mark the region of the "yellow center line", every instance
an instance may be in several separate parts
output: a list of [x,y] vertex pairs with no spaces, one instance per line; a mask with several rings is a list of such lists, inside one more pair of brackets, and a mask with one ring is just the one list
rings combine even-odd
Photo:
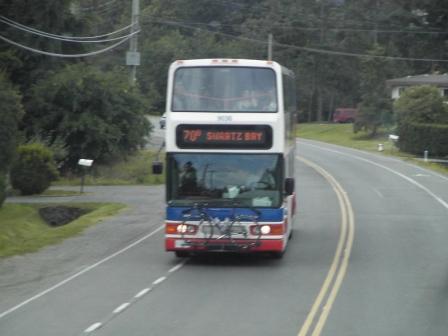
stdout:
[[[314,163],[301,157],[296,158],[315,170],[326,179],[336,193],[341,211],[341,219],[340,234],[338,243],[333,260],[328,273],[307,317],[299,331],[298,336],[306,336],[315,320],[320,308],[321,308],[319,317],[314,329],[312,336],[319,336],[322,331],[329,314],[346,273],[354,238],[354,213],[349,198],[344,190],[334,177],[321,167]],[[328,294],[328,298],[324,306],[321,305]]]

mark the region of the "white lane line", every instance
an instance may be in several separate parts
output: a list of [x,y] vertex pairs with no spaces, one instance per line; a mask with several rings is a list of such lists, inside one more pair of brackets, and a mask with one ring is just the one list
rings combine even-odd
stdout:
[[384,196],[377,188],[373,188],[373,189],[377,195],[381,198],[384,198]]
[[98,322],[91,325],[91,326],[86,329],[85,329],[84,333],[90,333],[98,329],[102,326],[102,323]]
[[448,210],[448,203],[443,200],[443,199],[421,184],[413,179],[395,170],[388,167],[365,158],[335,150],[329,149],[319,146],[307,143],[306,145],[320,149],[326,151],[335,153],[341,155],[347,156],[373,165],[384,169],[406,180],[417,187],[424,191],[432,197],[444,207]]
[[171,273],[175,272],[180,269],[180,268],[184,266],[185,262],[183,262],[171,268],[168,272]]
[[139,298],[143,296],[148,293],[151,289],[152,288],[146,288],[142,290],[133,297],[135,298]]
[[417,177],[429,177],[431,176],[427,174],[423,174],[417,173],[419,174],[415,174],[412,176]]
[[[402,164],[414,169],[422,171],[429,175],[431,177],[438,177],[448,182],[448,177],[439,173],[417,165],[416,164],[407,162],[394,157],[384,156],[377,154],[372,153],[357,149],[333,144],[325,143],[325,144],[335,148],[341,148],[348,151],[372,157],[383,160]],[[314,143],[324,143],[320,141],[304,139],[301,139],[296,142],[299,144],[301,143],[307,145],[313,146],[313,142]],[[314,145],[314,146],[319,147],[315,145]]]
[[92,330],[88,332],[90,332],[96,329],[101,326],[106,325],[109,321],[113,319],[120,313],[131,306],[137,303],[137,301],[151,291],[152,291],[153,287],[159,284],[168,279],[169,275],[180,269],[182,267],[188,262],[185,260],[171,268],[166,274],[166,276],[163,276],[157,279],[153,282],[151,287],[144,288],[140,291],[128,302],[123,303],[114,310],[112,314],[108,315],[98,326],[98,323],[93,325],[85,330]]
[[168,277],[164,276],[159,278],[153,282],[153,285],[157,285],[161,283],[167,279],[167,278]]
[[128,302],[124,303],[118,307],[112,312],[115,314],[117,314],[121,312],[127,308],[130,304],[131,303]]
[[51,287],[24,301],[17,305],[5,311],[0,314],[0,319],[8,315],[29,303],[36,300],[62,286],[104,263],[123,253],[141,243],[155,234],[165,227],[162,225],[150,233],[139,239],[133,243],[103,259],[94,264],[87,267],[81,271],[71,276]]

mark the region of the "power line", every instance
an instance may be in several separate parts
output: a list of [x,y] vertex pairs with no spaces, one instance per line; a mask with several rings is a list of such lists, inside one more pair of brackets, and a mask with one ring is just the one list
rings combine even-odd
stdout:
[[[434,31],[412,30],[398,30],[376,29],[356,28],[334,27],[326,27],[325,30],[330,31],[365,32],[370,33],[377,32],[375,33],[406,34],[413,34],[436,35],[438,34],[443,35],[448,35],[448,32],[440,31]],[[322,30],[322,27],[302,27],[294,26],[290,24],[283,24],[273,23],[271,27],[274,28],[278,28],[294,30],[303,31],[318,31]],[[210,26],[214,26],[210,23],[202,22],[182,21],[172,21],[187,25]],[[243,24],[225,24],[219,23],[219,26],[223,27],[236,28],[242,28],[246,26]],[[157,20],[159,18],[152,16],[151,17]],[[149,15],[145,15],[146,17],[150,17]]]
[[[329,28],[325,28],[325,30],[334,31],[339,32],[337,31],[354,32],[365,32],[370,33],[377,32],[375,33],[396,34],[412,34],[437,35],[439,34],[447,36],[448,32],[436,31],[428,31],[406,30],[389,30],[373,29],[351,28],[345,28],[331,27]],[[320,27],[298,27],[283,25],[278,25],[274,24],[273,27],[277,27],[289,29],[294,30],[305,31],[309,30],[310,31],[318,31],[323,29]]]
[[[372,55],[366,54],[348,52],[336,51],[324,49],[305,47],[276,42],[272,43],[277,46],[313,53],[324,54],[338,56],[342,56],[362,58],[371,58],[384,59],[396,61],[409,61],[432,62],[448,62],[448,60],[438,59],[416,58],[389,56]],[[236,36],[231,34],[213,31],[208,30],[203,28],[195,27],[174,21],[160,20],[152,20],[152,22],[176,26],[188,29],[194,29],[231,38],[260,44],[267,45],[267,41],[241,36]]]
[[40,54],[56,57],[65,58],[75,58],[92,56],[100,54],[111,50],[117,47],[127,41],[133,36],[128,37],[108,47],[92,52],[80,54],[66,54],[54,53],[41,50],[29,47],[11,40],[1,35],[0,34],[0,39],[8,43],[20,48]]
[[115,41],[120,40],[124,38],[131,37],[138,33],[134,32],[133,32],[129,34],[117,37],[98,40],[93,40],[89,38],[90,39],[84,40],[78,39],[74,39],[70,37],[64,37],[48,36],[48,34],[40,33],[36,32],[32,30],[21,27],[8,22],[1,19],[0,17],[0,22],[2,22],[11,26],[17,29],[36,35],[52,39],[66,42],[79,43],[102,43]]
[[117,6],[116,1],[118,0],[111,0],[109,1],[101,4],[95,5],[97,6],[83,7],[79,7],[79,10],[82,11],[90,11],[96,9],[106,8],[112,6],[112,5]]
[[18,29],[24,30],[28,32],[47,37],[52,38],[60,38],[74,40],[83,40],[96,39],[113,35],[128,29],[133,26],[133,24],[123,27],[115,31],[108,33],[95,36],[72,36],[68,37],[63,35],[59,35],[46,32],[21,24],[6,17],[0,15],[0,22],[13,26]]

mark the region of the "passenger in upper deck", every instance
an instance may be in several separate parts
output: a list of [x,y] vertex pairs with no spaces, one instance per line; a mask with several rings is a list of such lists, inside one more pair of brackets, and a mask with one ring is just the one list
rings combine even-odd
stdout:
[[256,107],[256,100],[249,90],[244,90],[243,93],[242,97],[238,99],[236,106],[236,110],[239,111],[251,111],[255,109]]
[[269,112],[274,112],[277,110],[277,106],[275,93],[275,89],[273,88],[259,88],[254,95],[254,96],[256,100],[256,105],[255,109],[258,111]]
[[182,81],[176,81],[175,84],[173,92],[173,100],[172,109],[175,111],[180,111],[186,108],[186,96],[185,98],[186,91]]

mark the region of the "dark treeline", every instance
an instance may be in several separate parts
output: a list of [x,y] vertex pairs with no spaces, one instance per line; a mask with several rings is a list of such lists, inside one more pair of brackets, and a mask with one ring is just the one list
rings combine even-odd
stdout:
[[[234,0],[140,0],[140,33],[138,39],[138,48],[141,53],[141,63],[137,72],[137,85],[133,88],[115,86],[115,90],[133,90],[144,112],[161,112],[164,108],[167,67],[175,59],[223,57],[266,59],[268,34],[274,37],[273,59],[297,72],[300,117],[302,121],[328,120],[336,107],[352,107],[378,100],[373,94],[383,95],[385,79],[410,75],[448,71],[448,62],[439,61],[448,59],[448,1],[442,0]],[[92,44],[61,41],[48,36],[31,34],[7,23],[5,19],[48,33],[69,36],[99,36],[131,24],[131,1],[113,0],[71,0],[55,1],[3,0],[0,4],[2,36],[21,44],[37,49],[60,54],[88,53],[115,43]],[[0,40],[0,60],[2,76],[11,82],[21,96],[25,112],[21,126],[25,137],[33,137],[42,129],[50,134],[52,126],[58,128],[61,116],[55,116],[50,123],[41,126],[38,122],[51,102],[34,96],[52,88],[48,81],[62,85],[75,85],[79,70],[85,67],[87,74],[108,73],[107,79],[97,79],[97,83],[107,83],[113,77],[126,83],[129,70],[125,66],[126,43],[106,53],[88,57],[64,58],[41,55]],[[391,58],[372,58],[361,55],[387,56]],[[104,148],[97,144],[95,151],[102,152]],[[47,94],[53,101],[58,95]],[[98,98],[101,93],[90,94]],[[89,88],[81,85],[78,90]],[[128,34],[127,30],[117,35]]]

